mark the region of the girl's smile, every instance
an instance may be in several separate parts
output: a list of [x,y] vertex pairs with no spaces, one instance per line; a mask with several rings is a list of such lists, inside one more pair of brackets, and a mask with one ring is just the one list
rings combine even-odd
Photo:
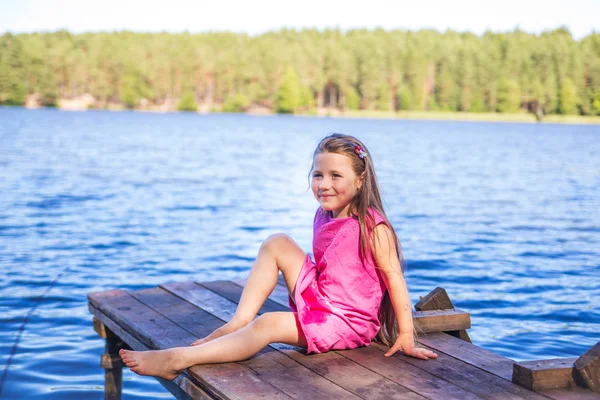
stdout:
[[346,155],[334,153],[321,153],[316,155],[314,161],[311,186],[315,197],[321,205],[324,210],[332,211],[333,218],[340,218],[347,217],[350,203],[357,193],[362,183],[353,170],[349,159]]

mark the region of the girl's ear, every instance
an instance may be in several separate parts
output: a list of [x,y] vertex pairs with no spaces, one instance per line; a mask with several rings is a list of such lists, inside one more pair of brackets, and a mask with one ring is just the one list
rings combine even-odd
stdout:
[[365,173],[366,172],[363,172],[358,178],[358,184],[357,182],[358,189],[359,191],[364,183]]

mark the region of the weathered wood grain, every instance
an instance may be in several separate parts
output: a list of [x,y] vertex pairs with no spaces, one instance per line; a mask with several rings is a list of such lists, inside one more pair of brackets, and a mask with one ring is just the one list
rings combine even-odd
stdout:
[[514,361],[482,348],[444,333],[429,333],[431,334],[421,335],[417,338],[419,342],[431,348],[445,353],[483,370],[491,373],[509,381],[512,379],[512,372]]
[[539,392],[541,394],[551,399],[556,400],[600,400],[600,395],[591,391],[592,390],[576,387],[575,388],[563,389],[557,389],[547,390]]
[[[107,291],[109,292],[93,293],[88,296],[91,305],[99,309],[131,336],[150,349],[162,349],[188,345],[194,341],[196,337],[165,317],[140,302],[128,293],[120,290]],[[273,398],[289,397],[264,380],[247,367],[236,363],[212,364],[209,373],[199,375],[194,368],[187,371],[194,383],[211,396],[221,398],[241,397],[246,398]],[[107,324],[112,331],[118,334],[111,326]],[[127,339],[119,335],[125,341]]]
[[466,390],[451,383],[446,380],[432,375],[420,368],[414,366],[397,357],[383,357],[382,352],[372,346],[368,346],[348,351],[340,351],[339,354],[385,377],[426,397],[433,399],[478,399],[483,398],[468,390]]
[[[178,398],[296,398],[313,400],[317,398],[408,399],[512,399],[599,400],[600,395],[584,388],[547,390],[537,385],[538,394],[511,382],[514,361],[442,332],[452,328],[454,333],[467,329],[466,314],[470,328],[470,318],[468,314],[454,308],[445,290],[437,288],[418,303],[414,326],[421,326],[422,331],[433,332],[419,335],[420,344],[437,352],[439,359],[426,361],[408,357],[400,352],[391,357],[382,357],[388,348],[375,343],[363,348],[306,356],[306,350],[283,344],[272,344],[252,358],[241,362],[193,366],[172,381],[158,380]],[[158,349],[190,345],[196,338],[205,336],[233,317],[246,280],[195,283],[189,282],[162,285],[158,288],[148,289],[127,293],[119,290],[89,294],[89,309],[95,317],[94,327],[100,336],[123,340],[136,350]],[[281,274],[275,289],[258,313],[289,311],[287,290]],[[120,371],[120,359],[114,357],[114,349],[103,356],[102,365]],[[599,348],[580,363],[585,372],[585,366],[595,368],[594,360],[598,359]],[[539,371],[557,368],[538,368]],[[556,378],[548,378],[556,383]]]
[[126,365],[122,362],[122,361],[119,355],[111,355],[106,353],[101,356],[101,367],[105,369],[122,368]]
[[[105,400],[120,400],[122,393],[122,365],[118,356],[118,352],[122,345],[121,340],[106,328],[102,330],[105,333],[110,332],[110,337],[106,338],[105,353],[102,357],[101,361],[101,365],[105,370],[105,387],[104,396]],[[106,362],[107,359],[112,362]]]
[[419,301],[415,305],[415,309],[418,311],[445,310],[454,308],[453,304],[450,299],[445,289],[437,287],[425,296],[421,297]]
[[[282,344],[274,344],[271,346],[278,349],[286,356],[309,369],[362,398],[369,399],[422,399],[422,396],[346,358],[341,356],[335,352],[305,356],[305,350],[295,347]],[[207,290],[201,286],[192,286],[187,283],[175,284],[161,285],[166,289],[176,293],[183,298],[190,299],[194,302],[200,302],[196,305],[203,307],[208,307],[214,310],[215,315],[226,320],[231,316],[236,307],[236,303],[225,304],[218,299],[219,294]],[[228,290],[232,298],[239,297],[235,292],[235,288],[230,286]],[[241,292],[242,288],[238,286],[237,291]],[[200,294],[199,290],[209,292]]]
[[513,372],[512,381],[530,390],[539,391],[552,389],[567,388],[576,386],[573,379],[573,373],[574,363],[578,358],[563,358],[559,359],[551,359],[543,360],[518,362],[513,365]]
[[[442,352],[437,352],[438,358],[433,362],[418,359],[406,356],[399,351],[393,356],[400,358],[405,362],[424,370],[433,375],[443,379],[459,387],[473,392],[482,398],[493,399],[531,399],[539,400],[544,399],[544,397],[497,376],[489,373],[469,364],[463,362],[459,359],[450,356]],[[371,346],[381,351],[383,355],[389,348],[377,343],[372,343]]]
[[594,392],[600,392],[600,342],[599,342],[578,359],[576,361],[574,365],[576,372],[576,376],[577,380],[583,383]]
[[[200,389],[188,375],[186,370],[173,381],[166,381],[162,379],[157,379],[162,385],[178,399],[185,398],[185,394],[189,398],[206,400],[217,398],[212,396]],[[151,349],[143,344],[118,325],[112,319],[90,304],[88,306],[91,313],[104,323],[108,327],[131,348],[138,351],[144,351]]]
[[471,326],[470,314],[455,308],[450,310],[443,310],[421,311],[413,312],[413,322],[416,332],[421,333],[441,332],[459,330],[469,329]]
[[[282,392],[293,398],[300,399],[329,398],[358,398],[339,386],[322,377],[300,364],[290,359],[274,348],[268,347],[255,356],[239,363],[255,372],[255,374]],[[223,321],[208,313],[189,302],[161,288],[130,292],[132,296],[191,333],[201,338],[212,332],[214,326],[222,325]],[[202,376],[215,373],[212,369],[215,364],[190,367],[191,371]],[[208,320],[215,321],[210,323],[211,329],[205,328]],[[236,385],[236,382],[229,382],[228,385]]]
[[114,333],[108,328],[98,319],[94,317],[93,320],[93,326],[96,333],[101,337],[105,339],[111,338],[115,337]]
[[[438,287],[420,299],[420,301],[416,303],[415,308],[418,311],[429,311],[436,310],[453,309],[454,306],[447,293],[443,288]],[[472,342],[466,330],[470,328],[455,330],[445,332],[453,336],[471,343]]]

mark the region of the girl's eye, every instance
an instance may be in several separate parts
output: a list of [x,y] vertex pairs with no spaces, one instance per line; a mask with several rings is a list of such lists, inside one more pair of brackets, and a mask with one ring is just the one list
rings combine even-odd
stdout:
[[341,175],[335,174],[332,175],[335,177],[341,177]]
[[322,175],[317,173],[316,173],[312,176],[314,177],[317,178],[315,177],[319,177]]

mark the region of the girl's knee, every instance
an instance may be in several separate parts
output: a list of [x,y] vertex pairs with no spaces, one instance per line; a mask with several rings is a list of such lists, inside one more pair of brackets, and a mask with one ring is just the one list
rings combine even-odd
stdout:
[[271,313],[266,313],[259,316],[255,319],[253,320],[252,325],[254,329],[261,330],[265,330],[270,326],[272,326],[273,322],[272,318]]
[[273,253],[283,248],[294,241],[287,235],[283,233],[278,233],[270,236],[264,241],[261,247],[261,250],[266,251]]
[[280,342],[302,347],[306,347],[306,341],[303,335],[297,326],[295,316],[290,312],[270,312],[261,315],[252,322],[252,329],[255,329],[255,335],[268,343]]
[[270,312],[261,315],[252,322],[252,328],[264,334],[269,335],[276,332],[280,329],[279,324],[281,319],[277,312]]

